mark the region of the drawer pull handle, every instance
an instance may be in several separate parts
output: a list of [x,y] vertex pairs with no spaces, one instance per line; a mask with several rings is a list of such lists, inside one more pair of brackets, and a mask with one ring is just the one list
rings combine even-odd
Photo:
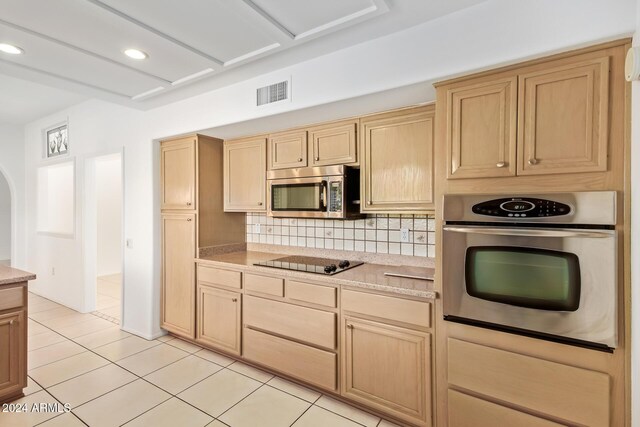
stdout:
[[232,302],[236,302],[239,300],[237,298],[233,298],[232,301]]
[[502,168],[506,166],[506,163],[504,162],[499,162],[495,165],[499,168]]
[[528,164],[531,165],[536,165],[538,162],[538,160],[534,158],[532,158],[528,160]]
[[347,328],[350,329],[354,329],[354,326],[351,324],[347,324]]

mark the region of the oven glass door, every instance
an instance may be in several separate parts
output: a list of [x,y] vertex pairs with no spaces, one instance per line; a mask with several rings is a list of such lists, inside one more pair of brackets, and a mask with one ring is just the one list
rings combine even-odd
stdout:
[[570,343],[600,347],[615,348],[617,343],[617,240],[615,230],[598,230],[478,226],[466,225],[443,225],[443,303],[445,319]]
[[501,246],[474,246],[466,249],[465,270],[466,291],[471,296],[489,301],[542,310],[561,311],[575,311],[579,308],[581,285],[579,257],[574,253],[536,248]]
[[283,212],[292,211],[319,212],[326,212],[327,208],[326,203],[326,181],[315,182],[299,183],[271,183],[271,210]]

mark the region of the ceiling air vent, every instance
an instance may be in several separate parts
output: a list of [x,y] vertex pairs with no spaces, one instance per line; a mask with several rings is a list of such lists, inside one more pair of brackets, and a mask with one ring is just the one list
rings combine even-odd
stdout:
[[289,99],[289,80],[284,81],[263,87],[257,89],[257,106],[260,106],[277,102]]

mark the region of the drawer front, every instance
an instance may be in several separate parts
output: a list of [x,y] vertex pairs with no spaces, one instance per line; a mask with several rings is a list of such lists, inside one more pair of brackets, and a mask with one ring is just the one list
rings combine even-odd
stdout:
[[243,313],[245,325],[297,340],[329,349],[336,349],[336,314],[280,302],[263,299],[246,295],[244,300]]
[[245,274],[245,290],[247,291],[282,297],[284,296],[284,280],[280,278],[276,278],[251,274]]
[[448,390],[448,423],[449,427],[484,427],[507,426],[534,427],[560,427],[561,425],[554,422],[543,419],[496,404],[461,393],[453,390]]
[[343,290],[341,296],[342,307],[343,311],[354,312],[401,322],[423,327],[431,327],[431,303],[373,294],[347,290]]
[[290,280],[286,281],[286,295],[288,299],[321,305],[326,307],[337,308],[337,290],[336,288],[312,284]]
[[24,289],[21,285],[20,287],[14,287],[6,289],[0,289],[0,311],[13,308],[21,308],[24,304]]
[[197,280],[204,283],[238,289],[241,289],[241,274],[240,272],[221,269],[200,265],[197,266]]
[[606,374],[539,359],[489,347],[449,338],[448,343],[448,380],[450,384],[531,410],[580,424],[594,426],[609,426],[611,378]]
[[333,391],[337,390],[337,354],[321,350],[254,330],[245,328],[243,332],[243,338],[244,358],[265,365],[298,379],[303,380],[319,387]]

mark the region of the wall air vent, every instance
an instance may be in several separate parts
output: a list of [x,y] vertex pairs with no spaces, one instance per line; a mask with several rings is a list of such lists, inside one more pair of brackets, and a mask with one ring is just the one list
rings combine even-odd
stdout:
[[257,106],[260,106],[277,102],[289,99],[290,83],[289,79],[281,82],[262,87],[257,89]]

